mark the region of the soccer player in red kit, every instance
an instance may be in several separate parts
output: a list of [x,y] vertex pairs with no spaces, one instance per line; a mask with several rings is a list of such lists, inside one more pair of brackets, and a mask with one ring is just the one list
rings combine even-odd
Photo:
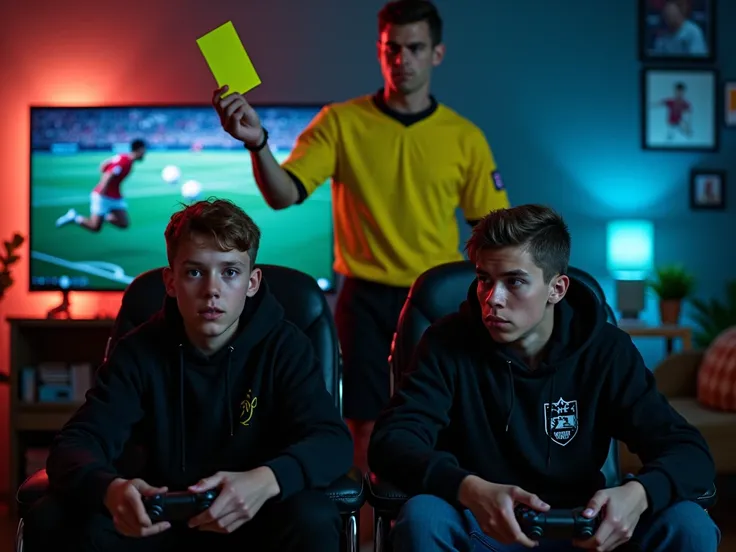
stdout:
[[119,154],[103,162],[100,167],[102,175],[99,182],[90,194],[90,217],[84,217],[73,208],[56,220],[56,228],[61,227],[72,222],[93,232],[98,232],[105,221],[125,230],[129,225],[129,220],[127,212],[127,205],[121,194],[121,185],[123,181],[130,173],[135,162],[143,159],[146,151],[146,143],[142,140],[134,140],[131,145],[131,152],[127,154]]
[[679,130],[685,135],[689,137],[692,133],[689,121],[685,115],[691,113],[692,109],[690,102],[685,99],[685,86],[682,82],[675,85],[675,93],[673,97],[663,99],[658,104],[666,107],[668,112],[667,117],[668,135],[668,139],[673,139],[675,130]]

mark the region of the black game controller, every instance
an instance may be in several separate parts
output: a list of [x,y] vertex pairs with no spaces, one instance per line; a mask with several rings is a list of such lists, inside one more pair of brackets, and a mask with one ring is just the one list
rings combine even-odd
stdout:
[[523,532],[531,539],[538,540],[542,538],[560,540],[585,540],[592,537],[600,524],[600,517],[588,518],[581,515],[585,508],[563,509],[551,509],[545,512],[536,511],[520,504],[515,510],[515,514]]
[[168,521],[172,522],[177,521],[187,521],[198,514],[208,509],[212,504],[218,495],[218,491],[214,490],[211,490],[200,493],[184,492],[176,492],[143,497],[144,506],[152,522]]

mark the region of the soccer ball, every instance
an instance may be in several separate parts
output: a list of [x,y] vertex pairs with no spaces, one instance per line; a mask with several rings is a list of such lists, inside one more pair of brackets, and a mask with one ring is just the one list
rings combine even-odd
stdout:
[[191,202],[199,199],[200,195],[202,191],[202,186],[198,181],[194,180],[190,180],[181,185],[181,193],[184,199]]
[[171,184],[175,184],[179,179],[181,175],[181,171],[177,166],[173,165],[167,165],[162,171],[161,176],[163,180],[167,183]]

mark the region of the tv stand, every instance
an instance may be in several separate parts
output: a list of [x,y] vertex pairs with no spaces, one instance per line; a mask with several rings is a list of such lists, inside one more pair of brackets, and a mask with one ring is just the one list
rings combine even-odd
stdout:
[[62,300],[61,304],[51,309],[47,313],[47,319],[71,319],[70,306],[69,293],[69,289],[62,289]]

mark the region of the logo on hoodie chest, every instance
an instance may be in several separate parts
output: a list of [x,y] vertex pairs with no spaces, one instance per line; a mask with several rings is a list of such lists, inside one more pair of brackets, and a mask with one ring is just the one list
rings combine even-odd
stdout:
[[246,397],[241,403],[241,412],[239,422],[243,426],[247,427],[251,425],[252,421],[253,414],[258,402],[256,397],[251,397],[251,390],[248,390]]
[[544,403],[545,431],[552,441],[561,446],[565,446],[571,442],[578,432],[578,404],[577,400],[567,401],[560,397],[559,401],[552,403]]

